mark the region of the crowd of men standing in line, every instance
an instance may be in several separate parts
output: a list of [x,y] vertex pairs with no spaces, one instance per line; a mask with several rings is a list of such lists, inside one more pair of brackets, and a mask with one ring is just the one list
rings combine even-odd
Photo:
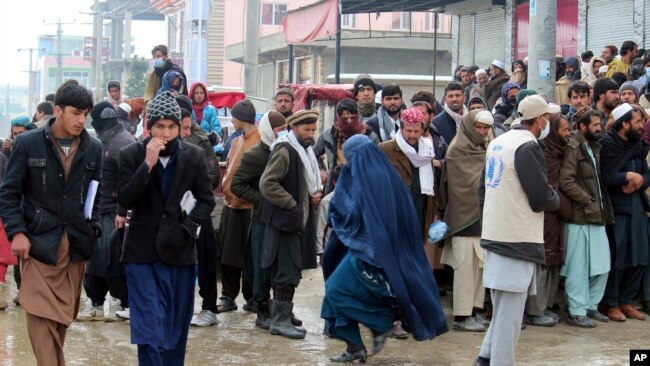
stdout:
[[[221,134],[217,113],[207,100],[207,87],[200,82],[187,87],[183,71],[168,59],[165,45],[153,48],[154,70],[147,83],[145,137],[137,142],[118,83],[109,82],[107,100],[93,105],[92,93],[72,79],[59,87],[52,104],[39,106],[36,130],[28,117],[12,120],[12,139],[4,144],[0,162],[6,168],[0,192],[0,213],[7,240],[0,269],[21,261],[19,302],[27,313],[29,335],[38,364],[64,363],[63,348],[66,330],[73,320],[130,320],[132,343],[137,344],[140,365],[183,364],[189,326],[215,326],[218,314],[237,310],[236,298],[242,292],[245,310],[256,313],[255,326],[286,338],[303,339],[306,332],[292,308],[302,269],[316,268],[320,257],[327,277],[337,284],[337,270],[373,274],[390,289],[363,288],[385,298],[382,306],[360,295],[352,305],[327,284],[322,317],[327,320],[324,333],[346,342],[346,351],[332,362],[364,361],[369,354],[351,324],[363,323],[373,331],[373,354],[380,351],[387,337],[430,339],[447,330],[437,292],[421,299],[414,295],[407,280],[421,268],[410,262],[417,250],[427,255],[428,271],[444,281],[444,272],[453,271],[453,330],[487,333],[475,365],[514,365],[515,348],[522,325],[553,326],[559,321],[555,297],[563,276],[568,324],[591,329],[597,322],[643,320],[650,304],[650,246],[646,189],[650,186],[648,162],[650,91],[635,66],[650,66],[650,54],[638,60],[638,46],[625,41],[618,58],[605,54],[585,61],[586,77],[577,76],[579,65],[570,57],[558,79],[558,105],[526,88],[526,62],[516,61],[509,76],[502,61],[494,60],[488,69],[459,68],[459,81],[448,84],[441,104],[426,90],[413,95],[407,109],[399,85],[381,85],[365,74],[354,80],[353,98],[337,102],[334,125],[317,135],[320,114],[314,110],[293,111],[293,91],[284,87],[274,95],[274,109],[259,119],[251,100],[240,101],[230,110],[236,133],[223,145],[209,135]],[[351,214],[343,195],[365,199],[354,188],[363,178],[351,176],[350,169],[361,169],[358,156],[373,156],[379,150],[388,165],[372,160],[365,168],[369,174],[387,168],[407,194],[408,225],[416,230],[417,245],[405,254],[388,244],[372,244],[358,238],[369,234],[344,217]],[[212,191],[221,183],[225,203],[216,239],[210,215],[215,204]],[[443,220],[450,229],[449,235],[435,246],[427,243],[427,231],[434,220]],[[194,282],[197,275],[203,309],[193,317]],[[607,65],[626,77],[621,85],[601,67]],[[89,114],[99,140],[91,138],[83,127]],[[82,284],[90,302],[77,315]],[[223,147],[226,170],[222,178],[217,157]],[[222,297],[217,296],[217,265],[221,267]],[[414,310],[425,304],[432,310],[433,318]],[[484,310],[486,289],[490,289],[490,311]],[[341,247],[353,253],[354,259],[342,259]],[[411,274],[392,269],[412,264]],[[378,253],[396,255],[398,266]],[[376,217],[363,216],[361,222],[377,224]],[[109,313],[104,315],[104,301],[110,292]],[[385,312],[387,303],[403,311]],[[336,197],[340,173],[344,185]],[[378,312],[356,311],[374,307]]]

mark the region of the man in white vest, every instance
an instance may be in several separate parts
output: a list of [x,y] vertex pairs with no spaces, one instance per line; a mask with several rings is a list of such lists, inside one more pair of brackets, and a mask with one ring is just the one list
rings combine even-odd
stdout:
[[550,105],[539,94],[525,97],[518,109],[521,116],[521,129],[512,130],[498,137],[490,143],[486,156],[486,163],[479,187],[479,203],[483,205],[481,247],[486,250],[484,263],[483,282],[485,287],[490,289],[493,308],[492,321],[483,341],[475,366],[496,365],[515,365],[514,355],[520,331],[527,295],[536,293],[535,277],[545,260],[544,249],[544,211],[556,211],[560,205],[558,195],[547,182],[546,166],[543,152],[537,140],[547,137],[550,127],[548,120],[551,114],[560,113],[560,106]]

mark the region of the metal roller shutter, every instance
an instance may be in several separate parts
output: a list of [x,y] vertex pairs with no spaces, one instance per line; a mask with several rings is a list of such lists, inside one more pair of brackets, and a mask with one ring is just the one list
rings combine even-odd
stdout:
[[458,62],[459,65],[463,65],[465,66],[472,65],[473,47],[473,42],[472,15],[464,15],[459,17],[459,39]]
[[494,59],[498,59],[504,61],[505,51],[505,9],[501,8],[482,13],[476,14],[476,35],[474,64],[483,67],[488,67]]
[[645,30],[644,39],[645,47],[643,48],[647,49],[650,48],[650,5],[647,1],[644,4],[644,26]]
[[587,6],[587,49],[593,51],[597,56],[605,45],[612,44],[619,48],[625,40],[634,39],[634,27],[633,18],[634,0],[619,0],[615,1],[607,0],[589,0]]

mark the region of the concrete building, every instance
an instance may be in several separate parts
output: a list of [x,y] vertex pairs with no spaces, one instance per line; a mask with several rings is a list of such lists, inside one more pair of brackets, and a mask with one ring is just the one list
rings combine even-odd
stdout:
[[[342,16],[341,73],[352,74],[367,73],[374,74],[433,75],[434,13],[388,13],[374,14],[351,14]],[[282,25],[283,13],[313,3],[315,0],[291,0],[283,3],[261,1],[258,79],[258,97],[271,99],[278,84],[289,81],[288,46],[285,41]],[[335,43],[333,38],[318,40],[294,46],[293,83],[328,83],[327,76],[335,72]],[[246,16],[244,1],[227,1],[225,12],[225,27],[229,30],[225,35],[226,54],[224,84],[239,86],[243,85],[244,39]],[[438,74],[448,76],[451,69],[451,17],[439,13],[436,59]]]
[[[33,93],[36,97],[33,101],[36,105],[46,97],[44,96],[50,93],[54,93],[59,86],[56,82],[58,69],[57,64],[57,50],[56,46],[57,40],[57,35],[43,35],[38,37],[38,48],[39,50],[36,63],[35,86]],[[91,82],[91,62],[84,57],[84,45],[85,37],[80,36],[65,35],[61,37],[61,55],[62,69],[61,71],[62,81],[72,78],[76,79],[84,85],[89,86]]]

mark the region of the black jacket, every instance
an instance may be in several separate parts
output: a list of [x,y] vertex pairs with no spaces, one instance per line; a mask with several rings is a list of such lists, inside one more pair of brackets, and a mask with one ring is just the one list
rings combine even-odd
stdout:
[[[211,189],[203,150],[181,141],[176,156],[176,165],[169,195],[164,205],[159,182],[155,179],[152,168],[151,175],[145,160],[147,140],[124,147],[120,152],[118,203],[125,209],[132,210],[132,216],[124,244],[122,262],[143,264],[156,262],[160,260],[171,265],[190,265],[196,263],[196,249],[194,240],[199,224],[209,217],[215,205],[214,197]],[[196,206],[187,217],[181,212],[180,203],[182,197],[187,191],[191,191],[197,201]]]
[[118,188],[118,180],[119,176],[118,167],[120,149],[135,142],[134,137],[127,131],[122,123],[116,122],[113,127],[96,133],[103,145],[104,156],[103,161],[103,170],[102,175],[103,179],[102,186],[102,194],[99,206],[100,214],[109,213],[117,213],[122,216],[126,216],[126,211],[118,208],[117,200]]
[[[56,121],[53,117],[45,127],[26,132],[16,139],[0,191],[0,213],[9,241],[19,232],[27,235],[31,243],[30,256],[43,263],[50,264],[57,264],[57,252],[63,232],[67,232],[70,245],[70,261],[88,260],[93,253],[96,236],[101,233],[91,226],[99,227],[99,205],[101,194],[102,170],[102,143],[83,130],[80,136],[80,143],[69,173],[68,178],[64,181],[64,166],[52,141],[51,125]],[[87,221],[84,216],[84,203],[91,180],[99,182],[98,191],[95,197],[91,218]]]
[[449,145],[457,133],[457,126],[455,121],[448,113],[443,110],[443,112],[435,117],[432,124],[439,132],[444,138]]
[[216,153],[214,152],[213,147],[208,136],[202,128],[196,123],[192,122],[190,129],[191,131],[191,135],[183,140],[194,145],[204,150],[204,155],[205,157],[212,189],[214,190],[218,187],[221,180],[221,176],[220,168]]
[[251,202],[254,206],[252,212],[252,220],[257,223],[264,223],[261,221],[260,204],[263,198],[259,188],[259,183],[262,175],[268,162],[270,153],[270,147],[261,141],[243,154],[240,164],[233,178],[231,185],[231,189],[232,193],[239,198]]

